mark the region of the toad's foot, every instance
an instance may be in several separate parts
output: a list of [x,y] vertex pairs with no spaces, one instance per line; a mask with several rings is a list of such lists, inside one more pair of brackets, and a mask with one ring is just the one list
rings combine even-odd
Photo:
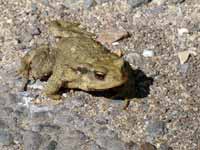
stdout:
[[130,103],[130,100],[129,99],[125,99],[124,102],[123,110],[124,109],[125,111],[128,107]]
[[48,97],[53,100],[60,101],[62,98],[62,96],[58,94],[49,94],[43,93],[43,95]]
[[[17,72],[16,70],[16,75],[17,79],[23,80],[22,81],[22,86],[20,87],[20,91],[27,91],[28,84],[30,83],[29,76],[29,71],[27,70],[21,71],[23,70],[18,70]],[[35,80],[34,81],[35,83]]]
[[52,75],[49,79],[46,86],[45,86],[44,90],[44,94],[48,97],[53,98],[51,99],[57,100],[61,99],[61,95],[57,94],[62,85],[62,81],[59,79],[55,77],[57,76]]

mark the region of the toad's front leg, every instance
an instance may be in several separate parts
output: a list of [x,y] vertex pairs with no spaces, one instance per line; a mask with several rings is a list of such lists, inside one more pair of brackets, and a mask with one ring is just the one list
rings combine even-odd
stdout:
[[70,83],[77,80],[78,77],[79,79],[79,76],[72,68],[67,65],[61,64],[57,65],[56,65],[53,70],[53,73],[47,82],[47,84],[44,90],[45,94],[46,95],[51,98],[57,100],[61,98],[61,95],[59,95],[59,91],[62,86],[65,88],[68,88],[68,83]]
[[30,71],[31,67],[30,69],[31,59],[31,57],[28,53],[25,57],[24,55],[24,58],[21,59],[21,65],[19,69],[20,70],[17,70],[16,74],[18,77],[19,75],[21,79],[22,77],[22,90],[25,91],[27,90],[27,86],[29,81],[29,75]]
[[58,93],[62,85],[62,80],[60,78],[56,77],[57,76],[53,74],[49,79],[47,82],[47,84],[44,89],[44,94],[49,97],[53,99],[53,100],[57,100],[61,99],[61,95],[58,94],[60,93]]

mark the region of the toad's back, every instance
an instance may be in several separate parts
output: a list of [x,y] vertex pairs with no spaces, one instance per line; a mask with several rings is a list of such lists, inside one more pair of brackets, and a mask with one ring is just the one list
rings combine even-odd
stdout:
[[106,48],[99,43],[90,38],[83,37],[79,36],[81,37],[64,38],[57,44],[58,56],[58,57],[61,62],[73,63],[73,64],[80,63],[86,63],[90,64],[97,63],[103,63],[108,64],[112,61],[113,61],[120,58],[118,56],[114,54],[109,52]]

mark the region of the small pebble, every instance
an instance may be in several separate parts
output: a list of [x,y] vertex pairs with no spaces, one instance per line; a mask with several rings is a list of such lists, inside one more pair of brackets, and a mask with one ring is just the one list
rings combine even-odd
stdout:
[[129,34],[125,29],[111,28],[109,29],[103,30],[98,36],[97,41],[101,42],[102,44],[106,44],[106,43],[110,45],[111,43],[112,45],[112,43],[127,37],[129,36]]
[[166,144],[161,144],[158,150],[174,150]]
[[189,64],[187,63],[183,64],[181,64],[180,67],[180,72],[184,74],[186,74],[189,67]]
[[42,82],[39,80],[38,80],[33,84],[29,85],[30,88],[35,89],[41,89],[39,90],[43,89],[43,82]]
[[113,42],[112,45],[114,46],[119,45],[119,42]]
[[31,7],[32,13],[36,13],[36,12],[38,8],[36,3],[32,3]]
[[64,2],[64,6],[67,8],[71,9],[75,9],[79,8],[83,6],[83,1],[81,0],[65,0]]
[[165,0],[153,0],[152,3],[158,5],[159,6],[165,3],[167,1]]
[[134,65],[134,69],[138,69],[138,65],[139,67],[141,63],[142,65],[142,61],[143,61],[141,56],[137,53],[130,53],[126,55],[125,55],[124,59],[127,61],[132,65]]
[[188,59],[191,54],[195,56],[198,54],[194,51],[190,50],[185,50],[187,51],[178,52],[178,57],[180,61],[180,64],[185,64],[183,63],[187,62]]
[[[145,12],[145,14],[149,15],[153,15],[154,13],[154,15],[162,13],[166,12],[165,11],[165,7],[163,6],[161,5],[163,4],[159,4],[162,6],[158,6],[156,7],[151,9],[147,9]],[[157,3],[157,5],[158,5],[158,4]]]
[[144,57],[153,57],[154,55],[154,51],[145,49],[142,54]]
[[84,8],[89,9],[91,7],[96,5],[96,1],[94,0],[84,0]]
[[49,1],[47,0],[42,0],[42,3],[47,6],[49,5]]
[[49,15],[48,11],[45,11],[41,14],[43,14],[43,16],[47,17]]
[[179,4],[184,2],[186,0],[171,0],[170,2],[173,4]]
[[58,143],[55,141],[51,141],[47,147],[47,150],[55,150],[57,146]]
[[30,42],[33,38],[32,34],[28,32],[25,32],[22,36],[23,41],[26,42]]
[[5,21],[9,24],[11,24],[13,22],[12,19],[8,19]]
[[132,8],[139,7],[141,5],[149,2],[152,0],[128,0],[128,3],[131,9]]
[[110,0],[95,0],[97,4],[100,4],[108,2]]
[[179,36],[183,36],[185,34],[189,33],[189,30],[186,28],[181,28],[179,29],[178,30],[178,34]]
[[26,91],[21,91],[23,92],[19,92],[19,96],[27,97],[31,94],[30,93]]
[[41,32],[39,28],[35,27],[34,26],[31,32],[33,36],[36,35],[40,35]]
[[121,49],[117,49],[111,52],[117,55],[117,56],[122,57],[124,54],[122,50]]

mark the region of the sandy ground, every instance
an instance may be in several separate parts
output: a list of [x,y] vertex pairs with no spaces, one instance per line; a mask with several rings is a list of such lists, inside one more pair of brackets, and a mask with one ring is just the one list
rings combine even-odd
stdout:
[[[150,3],[141,5],[135,8],[130,8],[130,3],[118,0],[114,1],[110,0],[103,3],[99,0],[97,4],[88,8],[81,0],[74,2],[67,0],[44,0],[40,1],[34,0],[10,0],[4,1],[0,0],[0,96],[0,141],[2,150],[17,150],[22,149],[29,150],[30,146],[32,150],[71,150],[75,149],[108,150],[138,149],[145,150],[145,146],[152,149],[169,150],[196,150],[200,149],[200,80],[199,76],[200,72],[200,5],[199,0],[186,0],[180,3],[175,1],[153,0]],[[80,22],[89,31],[98,35],[110,28],[117,29],[125,29],[131,36],[123,39],[114,44],[105,44],[111,51],[122,50],[125,58],[134,69],[139,69],[136,79],[136,90],[140,91],[140,95],[132,99],[127,110],[122,110],[123,102],[114,100],[101,96],[96,96],[82,91],[68,92],[64,93],[65,97],[61,103],[57,104],[50,99],[40,97],[41,91],[45,83],[39,81],[29,87],[25,92],[21,91],[22,81],[16,75],[16,71],[20,65],[20,58],[28,51],[44,43],[51,43],[52,39],[49,35],[47,25],[49,21],[58,19]],[[185,50],[184,56],[188,59],[184,61],[180,58]],[[146,57],[145,52],[151,55]],[[153,83],[149,84],[150,78]]]

